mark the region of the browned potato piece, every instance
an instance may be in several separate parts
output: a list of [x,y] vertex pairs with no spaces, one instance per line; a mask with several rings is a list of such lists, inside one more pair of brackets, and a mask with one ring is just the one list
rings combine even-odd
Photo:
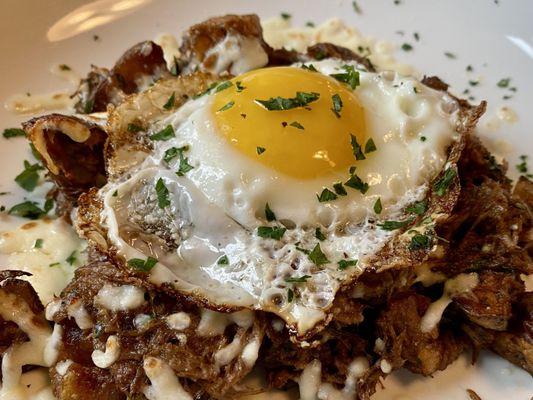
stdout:
[[103,128],[95,123],[72,116],[68,116],[57,114],[52,114],[35,118],[23,124],[28,137],[41,157],[44,164],[58,188],[62,198],[59,205],[67,211],[76,201],[79,195],[92,187],[104,185],[106,179],[103,150],[107,135]]
[[164,76],[169,76],[161,47],[151,41],[146,41],[137,44],[126,51],[119,59],[111,70],[93,66],[92,70],[82,82],[77,92],[79,99],[76,105],[76,110],[81,113],[86,113],[106,111],[108,104],[118,105],[127,94],[136,93],[145,88],[146,82],[153,82]]

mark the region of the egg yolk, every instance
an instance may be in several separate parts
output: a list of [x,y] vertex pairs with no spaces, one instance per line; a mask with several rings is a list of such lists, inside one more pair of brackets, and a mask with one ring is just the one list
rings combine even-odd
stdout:
[[351,135],[355,136],[359,144],[363,144],[366,136],[364,111],[351,88],[347,85],[320,73],[294,67],[274,67],[250,71],[231,80],[232,86],[226,83],[216,89],[211,110],[218,133],[223,135],[240,152],[270,168],[292,177],[302,179],[311,179],[345,169],[354,164],[355,159],[351,142]]

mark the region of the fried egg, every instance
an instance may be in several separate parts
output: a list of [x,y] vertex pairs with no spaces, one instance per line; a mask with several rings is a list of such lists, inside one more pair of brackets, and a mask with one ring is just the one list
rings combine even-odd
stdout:
[[165,283],[206,303],[221,308],[246,308],[276,313],[302,335],[324,319],[340,287],[352,281],[372,264],[372,259],[398,232],[379,228],[379,221],[403,219],[405,206],[425,198],[431,181],[446,166],[449,147],[461,137],[456,130],[455,100],[444,93],[428,88],[415,79],[389,71],[375,73],[366,71],[356,64],[330,59],[303,65],[256,69],[222,82],[205,94],[189,100],[173,113],[153,123],[148,132],[150,153],[143,163],[118,181],[109,182],[101,191],[104,205],[102,217],[110,240],[123,258],[133,266],[148,271],[150,280],[157,285]]

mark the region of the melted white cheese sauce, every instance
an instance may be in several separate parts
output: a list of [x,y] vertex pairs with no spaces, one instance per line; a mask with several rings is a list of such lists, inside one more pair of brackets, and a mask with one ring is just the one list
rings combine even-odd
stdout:
[[143,366],[145,372],[151,383],[151,385],[144,388],[143,392],[148,400],[192,400],[193,398],[183,387],[171,367],[162,360],[152,357],[146,357]]
[[55,92],[57,93],[39,94],[32,94],[29,96],[25,94],[15,94],[5,101],[5,108],[11,112],[24,115],[35,114],[53,110],[74,111],[74,105],[77,99],[71,98],[70,93],[64,92]]
[[246,367],[250,367],[254,366],[257,360],[261,343],[260,339],[254,339],[247,344],[246,344],[242,351],[241,357]]
[[214,356],[215,366],[218,368],[227,365],[233,361],[241,352],[242,346],[242,342],[240,336],[236,335],[233,339],[231,343],[215,352]]
[[155,39],[155,43],[159,45],[162,49],[164,58],[166,62],[168,70],[172,70],[175,66],[176,60],[180,58],[181,53],[180,53],[178,41],[176,39],[172,34],[161,34]]
[[187,313],[183,312],[179,312],[170,315],[165,318],[167,324],[171,329],[178,330],[183,330],[188,328],[190,324],[191,320],[190,316]]
[[[89,329],[93,327],[93,323],[91,318],[89,314],[85,308],[81,300],[76,300],[68,306],[67,311],[69,317],[73,318],[80,329]],[[54,304],[53,302],[49,304]]]
[[73,363],[73,361],[69,359],[65,360],[64,360],[57,363],[55,367],[56,370],[59,375],[64,376],[67,372],[69,368]]
[[118,337],[114,335],[112,335],[107,338],[105,346],[105,351],[98,350],[94,350],[91,355],[91,359],[96,366],[100,368],[108,368],[117,361],[120,355],[120,343]]
[[[64,288],[72,278],[76,268],[84,263],[86,259],[85,250],[86,242],[80,239],[72,227],[61,219],[42,219],[34,221],[22,223],[18,228],[0,232],[0,255],[6,258],[1,267],[8,269],[15,269],[28,272],[33,275],[26,278],[33,286],[44,305],[53,300],[54,295],[59,295]],[[75,260],[71,266],[67,259],[74,253]],[[42,241],[40,247],[36,246],[38,239]]]
[[353,399],[357,391],[357,380],[363,376],[369,367],[368,360],[364,357],[356,357],[348,367],[344,386],[341,390],[337,389],[329,383],[323,383],[321,379],[321,365],[320,361],[315,359],[306,366],[302,372],[298,381],[300,392],[300,400],[349,400]]
[[111,311],[122,311],[131,310],[139,307],[145,303],[146,301],[144,297],[145,292],[138,287],[129,285],[114,286],[106,283],[98,292],[94,300],[95,304]]
[[235,76],[243,73],[247,71],[265,66],[268,62],[268,55],[262,47],[258,40],[237,35],[227,35],[224,39],[208,50],[205,55],[205,59],[209,59],[213,58],[216,60],[213,66],[207,67],[199,62],[199,60],[192,59],[185,70],[185,72],[190,72],[197,69],[204,70],[219,75],[226,71]]
[[13,295],[0,291],[0,316],[5,320],[14,322],[29,336],[29,341],[15,344],[8,348],[2,357],[2,385],[0,389],[0,399],[10,400],[27,399],[27,393],[21,384],[22,366],[31,365],[49,367],[55,363],[62,332],[61,326],[56,325],[53,330],[47,325],[35,323],[34,315],[26,302]]
[[240,327],[247,329],[252,326],[254,319],[254,315],[250,310],[245,310],[229,314],[216,312],[208,309],[202,309],[201,314],[201,318],[197,328],[197,332],[200,336],[207,337],[211,337],[223,334],[227,326],[233,323],[237,324]]
[[452,301],[453,297],[462,293],[468,292],[475,288],[479,281],[478,273],[472,273],[468,274],[460,274],[453,278],[446,281],[443,294],[441,298],[431,304],[422,318],[421,323],[421,332],[429,332],[435,328],[441,319],[444,312],[447,307]]

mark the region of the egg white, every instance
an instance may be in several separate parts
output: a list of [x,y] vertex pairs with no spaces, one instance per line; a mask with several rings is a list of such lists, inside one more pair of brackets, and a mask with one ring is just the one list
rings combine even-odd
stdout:
[[[396,233],[376,228],[376,220],[400,219],[406,205],[424,198],[430,182],[445,165],[449,146],[460,137],[455,128],[454,100],[445,94],[426,87],[416,80],[390,71],[375,73],[360,71],[360,85],[354,91],[365,112],[368,133],[378,148],[363,161],[357,161],[357,175],[371,186],[366,194],[348,189],[349,195],[332,202],[320,203],[315,196],[324,188],[348,178],[348,171],[338,171],[316,179],[297,180],[260,164],[235,150],[215,128],[211,107],[212,96],[205,96],[188,102],[167,118],[156,123],[151,130],[155,132],[170,124],[176,132],[175,138],[167,141],[153,141],[153,152],[126,181],[108,183],[101,191],[104,198],[104,218],[110,239],[125,259],[155,257],[160,261],[150,273],[150,280],[157,284],[169,281],[178,290],[193,294],[214,304],[274,311],[303,334],[323,318],[341,284],[368,267],[370,260]],[[167,148],[188,146],[187,157],[193,169],[184,176],[177,176],[179,158],[167,163],[162,159]],[[314,234],[317,226],[327,238],[319,244],[330,263],[317,267],[301,249],[311,250],[318,242]],[[289,228],[280,241],[258,237],[256,231],[259,226],[281,224]],[[169,191],[170,207],[158,209],[154,186],[161,178]],[[345,63],[337,59],[312,63],[318,71],[326,75],[338,72]],[[267,201],[280,222],[267,223],[264,212]],[[340,271],[337,262],[345,258],[358,260],[357,265]],[[376,215],[372,206],[379,197],[383,206],[382,214]],[[311,276],[304,282],[293,284],[285,279]],[[222,256],[228,257],[228,264],[219,264]],[[290,302],[289,289],[297,294]]]

